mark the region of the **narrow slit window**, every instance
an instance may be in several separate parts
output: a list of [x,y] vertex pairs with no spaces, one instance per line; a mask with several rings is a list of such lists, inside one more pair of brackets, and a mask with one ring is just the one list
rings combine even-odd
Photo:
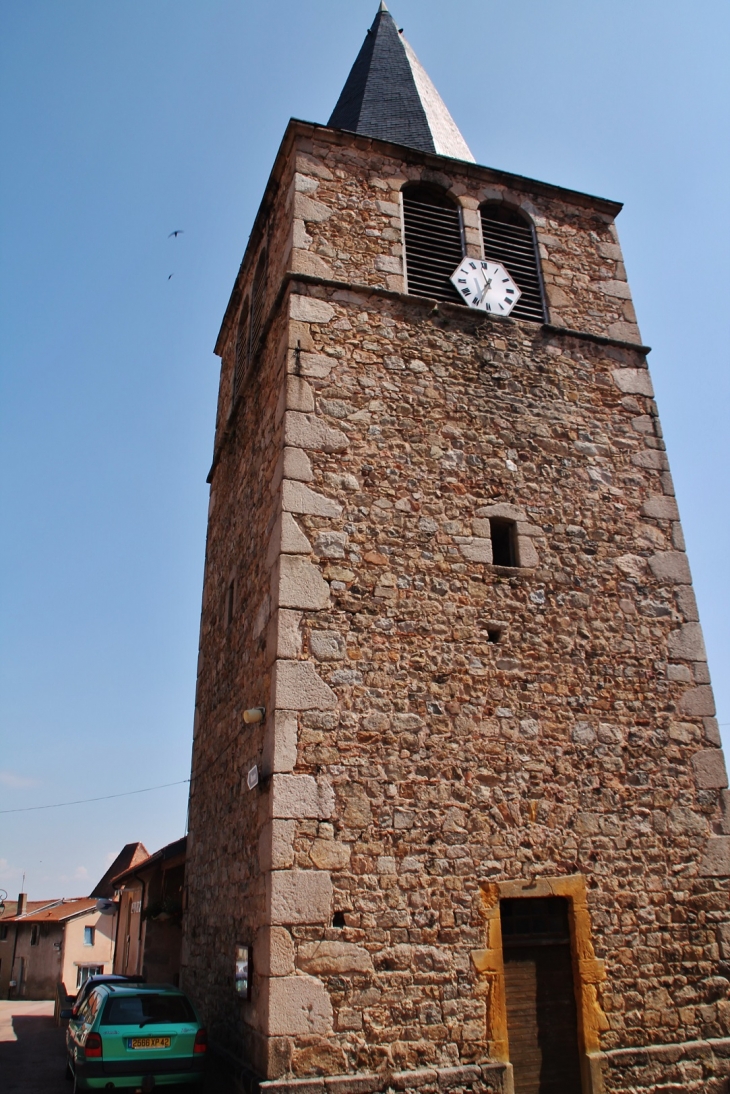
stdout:
[[248,371],[249,361],[249,335],[250,331],[249,320],[249,302],[247,298],[243,305],[239,322],[236,342],[233,387],[233,405],[237,402],[243,384]]
[[449,279],[462,260],[464,252],[461,216],[459,207],[444,194],[428,186],[408,187],[403,193],[406,264],[409,294],[454,303],[464,304]]
[[485,258],[501,262],[523,294],[511,312],[511,317],[541,323],[546,322],[536,242],[532,225],[519,213],[501,205],[489,203],[481,206],[481,216],[484,252]]
[[490,527],[493,561],[494,565],[510,567],[514,567],[518,565],[517,559],[516,526],[514,522],[505,520],[491,519]]
[[39,943],[39,928],[36,924],[31,927],[30,944],[32,946],[37,946]]
[[265,249],[260,255],[253,281],[251,296],[250,337],[249,361],[251,365],[255,364],[257,355],[260,349],[263,332],[266,277],[266,254]]
[[226,629],[230,627],[233,621],[235,606],[235,580],[230,582],[226,593],[225,616],[225,621]]

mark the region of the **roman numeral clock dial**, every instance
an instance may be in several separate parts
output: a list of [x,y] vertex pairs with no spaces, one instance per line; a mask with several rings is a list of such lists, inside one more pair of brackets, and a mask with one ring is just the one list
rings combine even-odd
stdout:
[[521,292],[503,265],[488,259],[476,259],[465,257],[450,279],[464,301],[471,307],[498,315],[508,316],[520,297]]

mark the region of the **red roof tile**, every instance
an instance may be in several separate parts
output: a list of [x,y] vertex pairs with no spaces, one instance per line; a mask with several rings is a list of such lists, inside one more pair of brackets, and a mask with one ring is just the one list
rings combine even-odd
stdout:
[[[5,900],[5,911],[0,915],[0,920],[6,922],[11,918],[15,917],[17,909],[18,900]],[[27,904],[27,912],[33,912],[57,902],[53,900],[42,900],[40,901],[29,901]]]
[[61,922],[80,913],[95,910],[97,900],[87,897],[67,898],[52,902],[29,902],[29,910],[23,915],[10,917],[10,921],[18,924],[35,923]]

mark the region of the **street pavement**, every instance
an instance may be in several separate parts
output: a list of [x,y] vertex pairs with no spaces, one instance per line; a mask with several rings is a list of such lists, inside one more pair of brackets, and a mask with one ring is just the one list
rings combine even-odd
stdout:
[[[65,1082],[65,1030],[54,1025],[54,1001],[0,1000],[0,1094],[69,1094],[72,1084]],[[232,1090],[211,1062],[205,1094],[233,1094]],[[159,1089],[172,1093],[173,1087],[166,1086]]]
[[69,1086],[64,1080],[65,1064],[64,1032],[54,1024],[54,1001],[4,1001],[0,1002],[0,1088],[3,1094],[68,1094]]

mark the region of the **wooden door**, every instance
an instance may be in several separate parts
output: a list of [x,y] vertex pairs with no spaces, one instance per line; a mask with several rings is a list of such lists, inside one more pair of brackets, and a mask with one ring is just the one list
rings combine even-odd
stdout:
[[560,898],[540,899],[502,900],[501,906],[509,1051],[514,1070],[515,1094],[582,1094],[576,1007],[566,901]]

